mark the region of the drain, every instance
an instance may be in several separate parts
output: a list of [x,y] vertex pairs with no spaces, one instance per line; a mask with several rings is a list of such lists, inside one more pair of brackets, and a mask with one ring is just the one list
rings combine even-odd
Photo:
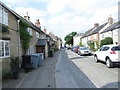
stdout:
[[50,87],[50,85],[47,86]]

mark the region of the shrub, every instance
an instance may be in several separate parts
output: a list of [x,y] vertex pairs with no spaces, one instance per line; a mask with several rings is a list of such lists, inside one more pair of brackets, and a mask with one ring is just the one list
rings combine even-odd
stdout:
[[113,39],[110,37],[106,37],[106,38],[100,41],[100,46],[111,44],[113,44]]

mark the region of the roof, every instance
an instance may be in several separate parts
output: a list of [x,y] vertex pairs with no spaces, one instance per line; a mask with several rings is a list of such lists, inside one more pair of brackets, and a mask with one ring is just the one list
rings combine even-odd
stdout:
[[11,9],[5,5],[5,4],[0,1],[0,5],[4,7],[5,8],[15,16],[19,19],[21,19],[28,23],[31,27],[32,28],[39,32],[43,32],[41,33],[45,34],[41,29],[36,26],[31,22],[28,21],[24,18]]
[[87,37],[94,28],[91,28],[91,29],[85,32],[85,34],[83,34],[82,38]]
[[108,27],[102,32],[100,33],[103,33],[114,30],[115,29],[120,28],[120,21],[118,22],[117,22],[113,24]]
[[88,35],[92,35],[97,33],[106,25],[108,24],[106,23],[105,23],[101,25],[96,28],[96,29],[89,33],[91,34]]
[[45,46],[47,41],[47,39],[38,39],[37,45],[35,46]]

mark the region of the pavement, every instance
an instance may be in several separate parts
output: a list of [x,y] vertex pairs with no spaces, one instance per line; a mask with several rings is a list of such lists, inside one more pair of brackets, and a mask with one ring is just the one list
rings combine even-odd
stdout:
[[55,86],[55,75],[54,77],[55,66],[58,59],[59,55],[61,51],[60,50],[56,52],[53,57],[49,57],[43,60],[43,62],[42,66],[36,69],[32,69],[31,71],[27,73],[23,72],[22,72],[18,75],[20,76],[19,79],[11,79],[5,83],[4,84],[2,88],[4,89],[5,88],[55,88],[56,84]]

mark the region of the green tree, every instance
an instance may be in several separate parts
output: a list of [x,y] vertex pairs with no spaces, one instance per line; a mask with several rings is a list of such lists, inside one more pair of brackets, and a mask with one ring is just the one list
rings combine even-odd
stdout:
[[72,44],[73,46],[73,37],[78,33],[76,32],[71,32],[73,33],[69,33],[64,39],[66,42],[64,43],[69,45]]
[[100,45],[101,46],[111,44],[113,44],[113,39],[110,37],[106,37],[105,39],[101,40]]
[[88,44],[91,50],[94,51],[95,49],[95,45],[94,41],[89,41]]
[[21,19],[20,22],[20,28],[19,26],[20,32],[20,37],[23,51],[24,54],[26,54],[28,49],[30,45],[30,40],[32,37],[27,30],[28,26],[29,27],[31,26],[26,22]]
[[80,37],[80,43],[79,44],[80,46],[84,46],[82,43],[82,39]]

